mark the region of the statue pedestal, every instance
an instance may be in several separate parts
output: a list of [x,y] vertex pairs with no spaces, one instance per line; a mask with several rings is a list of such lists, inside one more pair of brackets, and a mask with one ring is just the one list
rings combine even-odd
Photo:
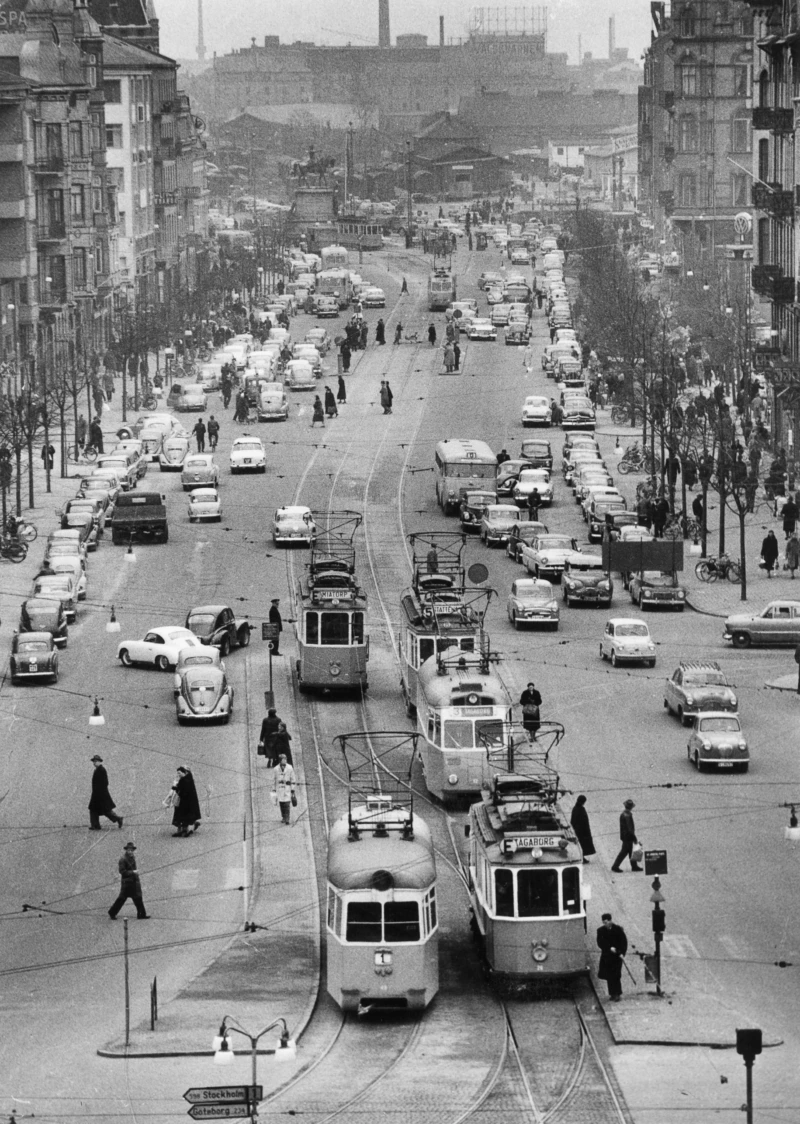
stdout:
[[298,187],[294,193],[294,203],[293,220],[298,223],[332,223],[335,217],[334,210],[334,187]]

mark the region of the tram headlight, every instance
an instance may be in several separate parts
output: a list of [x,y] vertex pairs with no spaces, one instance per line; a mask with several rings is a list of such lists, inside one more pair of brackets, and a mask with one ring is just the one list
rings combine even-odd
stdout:
[[546,947],[546,941],[542,941],[533,945],[532,950],[532,956],[535,962],[540,963],[544,962],[548,957],[548,951]]
[[337,662],[332,662],[329,666],[329,671],[330,675],[334,678],[338,677],[341,673],[341,665]]
[[455,773],[451,773],[448,777],[448,782],[451,786],[455,786],[458,782],[458,775]]

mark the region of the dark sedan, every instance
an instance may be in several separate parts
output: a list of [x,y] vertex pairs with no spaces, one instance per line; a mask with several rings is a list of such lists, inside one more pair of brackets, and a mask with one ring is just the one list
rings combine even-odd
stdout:
[[37,680],[46,679],[55,684],[58,680],[58,654],[53,634],[47,631],[18,633],[13,637],[10,661],[10,674],[12,685],[25,680]]
[[20,635],[34,633],[49,633],[53,638],[56,646],[66,648],[68,635],[68,626],[65,608],[61,601],[42,597],[31,597],[22,603],[20,614],[19,631]]

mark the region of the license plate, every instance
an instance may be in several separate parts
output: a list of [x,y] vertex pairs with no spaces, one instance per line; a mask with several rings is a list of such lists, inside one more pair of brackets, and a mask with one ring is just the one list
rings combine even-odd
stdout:
[[733,762],[729,761],[718,761],[717,763],[719,768],[733,768]]
[[251,458],[244,458],[244,463],[246,464],[250,464],[251,462]]

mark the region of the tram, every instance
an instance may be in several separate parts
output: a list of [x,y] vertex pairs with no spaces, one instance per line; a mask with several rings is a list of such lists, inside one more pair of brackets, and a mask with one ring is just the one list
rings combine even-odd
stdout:
[[465,533],[432,531],[411,534],[413,584],[401,594],[401,626],[398,647],[401,669],[400,684],[408,715],[415,717],[419,668],[427,659],[448,649],[465,652],[473,652],[479,649],[481,632],[486,610],[495,590],[466,588],[463,561],[466,538]]
[[342,269],[347,270],[349,267],[349,256],[348,249],[343,245],[330,245],[322,247],[320,251],[321,269],[323,271],[334,269]]
[[342,246],[360,251],[369,251],[378,250],[383,247],[383,232],[381,223],[373,219],[369,219],[364,216],[340,216],[337,220],[337,236]]
[[457,300],[457,286],[455,276],[449,268],[436,268],[429,274],[428,283],[428,302],[430,310],[445,310],[451,302]]
[[416,708],[421,750],[420,754],[427,790],[446,804],[454,804],[459,798],[476,796],[496,771],[496,763],[487,756],[487,744],[502,750],[505,743],[505,731],[511,719],[511,700],[507,687],[493,666],[487,635],[481,632],[475,651],[463,651],[452,648],[430,657],[418,669]]
[[296,665],[298,690],[302,693],[312,690],[327,692],[363,692],[368,689],[367,666],[369,655],[369,638],[367,632],[367,596],[358,583],[355,571],[355,550],[351,539],[362,519],[358,512],[339,511],[335,512],[313,512],[312,517],[318,528],[305,575],[297,589],[296,633],[299,655]]
[[[429,827],[414,811],[411,784],[398,784],[379,762],[389,752],[409,763],[413,761],[417,735],[382,731],[340,735],[337,739],[348,763],[349,781],[348,812],[333,824],[328,839],[327,884],[327,991],[344,1011],[422,1010],[431,1002],[439,988],[435,851]],[[359,763],[350,767],[354,755]]]
[[[559,723],[543,722],[532,742],[524,732],[507,731],[508,745],[500,756],[512,769],[495,773],[480,802],[471,805],[468,830],[470,842],[469,875],[473,928],[492,976],[511,981],[567,980],[589,971],[586,937],[588,887],[583,886],[582,850],[560,805],[558,775],[548,762],[549,752],[563,737],[564,729]],[[499,758],[495,749],[487,748],[487,759]]]

